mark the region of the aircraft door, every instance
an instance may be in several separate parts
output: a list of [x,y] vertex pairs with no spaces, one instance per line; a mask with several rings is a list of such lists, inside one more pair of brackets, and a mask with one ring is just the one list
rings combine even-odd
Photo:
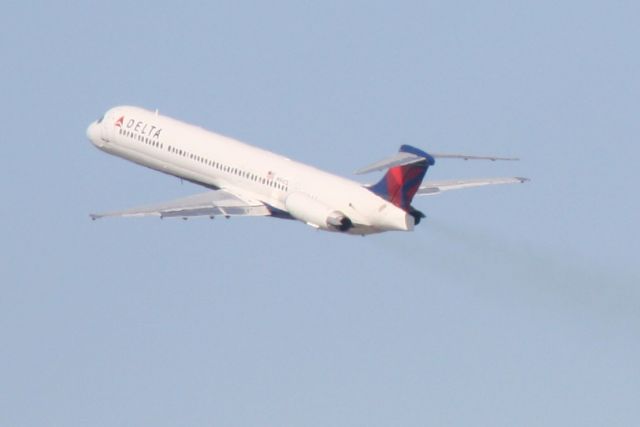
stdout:
[[106,143],[110,142],[111,140],[112,126],[110,125],[111,121],[111,119],[110,114],[108,114],[100,121],[102,122],[99,121],[101,133],[101,139]]

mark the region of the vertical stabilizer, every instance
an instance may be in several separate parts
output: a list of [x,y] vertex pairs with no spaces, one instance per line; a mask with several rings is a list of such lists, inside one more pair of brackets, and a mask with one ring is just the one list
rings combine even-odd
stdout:
[[420,185],[427,171],[428,167],[434,165],[435,162],[432,156],[425,152],[409,145],[402,145],[399,151],[402,153],[408,153],[416,156],[416,160],[412,163],[403,165],[390,167],[384,177],[378,183],[368,188],[373,192],[399,207],[409,212],[411,208],[410,204]]

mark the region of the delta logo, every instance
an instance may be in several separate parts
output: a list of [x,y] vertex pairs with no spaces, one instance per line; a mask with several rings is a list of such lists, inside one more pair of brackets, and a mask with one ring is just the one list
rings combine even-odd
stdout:
[[114,124],[114,126],[122,129],[123,128],[134,133],[140,134],[140,135],[153,138],[159,138],[161,133],[162,129],[155,126],[139,120],[131,119],[126,120],[126,125],[125,122],[125,116],[119,117]]

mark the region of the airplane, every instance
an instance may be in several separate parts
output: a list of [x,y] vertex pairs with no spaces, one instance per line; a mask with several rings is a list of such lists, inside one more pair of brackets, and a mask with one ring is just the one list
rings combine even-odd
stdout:
[[167,202],[119,211],[91,214],[90,218],[152,216],[163,218],[177,217],[185,219],[198,216],[216,217],[261,216],[298,220],[316,229],[355,235],[366,235],[390,231],[412,231],[426,215],[411,205],[414,195],[432,195],[451,190],[497,184],[525,183],[527,178],[517,177],[469,179],[422,182],[428,168],[434,166],[437,158],[473,160],[518,160],[514,158],[429,153],[409,145],[402,145],[397,154],[356,171],[359,174],[387,170],[381,180],[373,185],[367,185],[339,176],[160,114],[156,111],[130,106],[118,106],[108,110],[101,118],[89,125],[87,132],[88,139],[100,150],[144,166],[205,187],[206,192]]

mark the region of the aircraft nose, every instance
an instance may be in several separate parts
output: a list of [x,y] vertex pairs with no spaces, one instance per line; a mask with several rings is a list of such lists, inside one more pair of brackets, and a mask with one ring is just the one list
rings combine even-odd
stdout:
[[98,126],[96,122],[92,122],[88,127],[86,131],[87,136],[90,141],[95,145],[98,145],[99,141],[99,131]]

